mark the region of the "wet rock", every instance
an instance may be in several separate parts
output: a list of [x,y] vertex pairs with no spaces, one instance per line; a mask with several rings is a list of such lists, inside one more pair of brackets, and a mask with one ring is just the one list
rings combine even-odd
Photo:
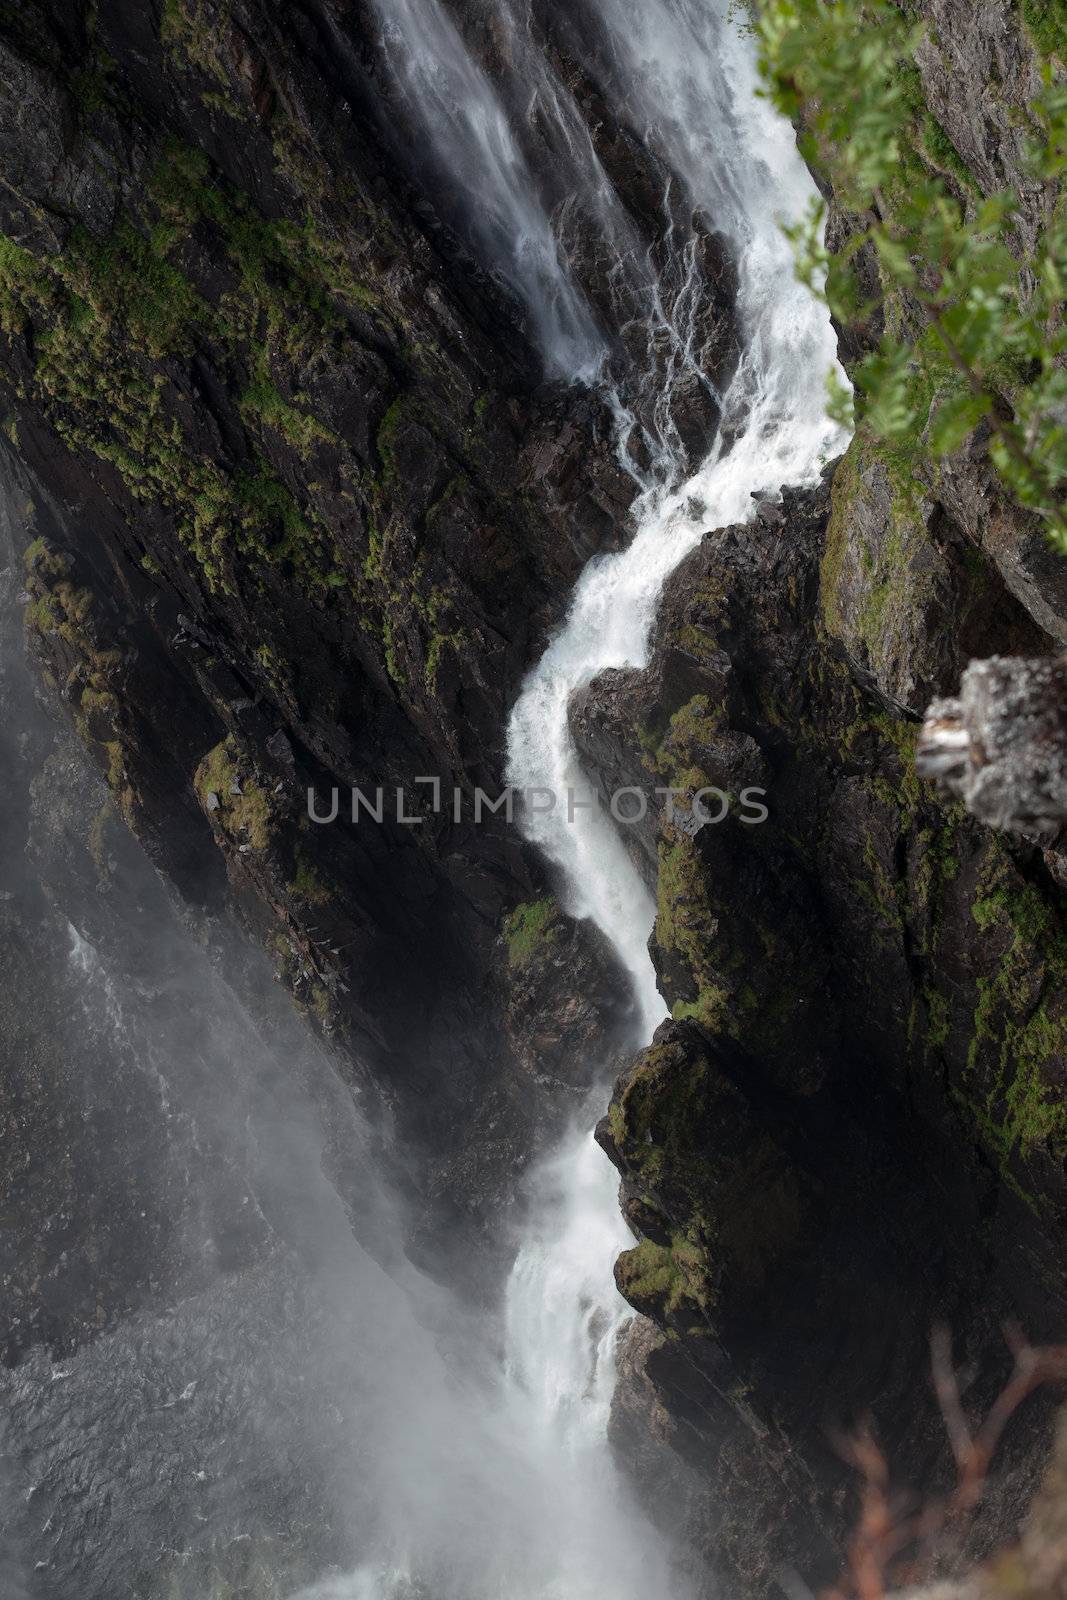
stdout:
[[[688,1501],[691,1529],[710,1517],[719,1558],[752,1589],[770,1586],[778,1562],[796,1562],[808,1582],[829,1580],[849,1525],[848,1476],[825,1446],[827,1432],[869,1412],[901,1477],[923,1483],[943,1469],[945,1441],[926,1387],[929,1326],[945,1318],[958,1330],[990,1399],[1002,1361],[997,1317],[1011,1309],[1053,1330],[1067,1311],[1067,1291],[1054,1240],[1067,1200],[1062,1177],[1067,1138],[1062,1089],[1067,1063],[1067,942],[1061,901],[1033,850],[1016,853],[919,782],[913,758],[917,728],[825,630],[820,593],[834,536],[827,484],[813,491],[789,491],[744,526],[710,532],[667,584],[645,680],[615,675],[595,685],[571,714],[576,733],[610,776],[640,767],[691,796],[706,783],[739,797],[752,784],[762,789],[766,820],[746,826],[739,814],[695,832],[660,810],[655,965],[674,1020],[622,1076],[599,1136],[623,1176],[625,1214],[642,1241],[619,1262],[620,1290],[668,1336],[644,1360],[641,1377],[671,1419],[673,1444],[707,1484]],[[985,1538],[1009,1526],[1018,1505],[1017,1486],[989,1504]],[[1031,1485],[1040,1464],[1020,1447],[1019,1471]],[[999,624],[1009,638],[1019,618],[1007,607]]]
[[827,630],[842,643],[856,671],[865,675],[890,706],[911,714],[921,714],[933,694],[948,692],[969,656],[991,638],[1017,641],[1018,649],[1047,650],[1050,643],[1019,600],[999,566],[980,549],[980,531],[989,520],[947,486],[957,481],[947,469],[939,484],[939,499],[918,482],[905,484],[878,453],[855,442],[833,478],[833,505],[821,575],[821,601]]
[[965,671],[958,698],[937,700],[929,707],[916,751],[916,770],[939,781],[963,801],[968,810],[987,826],[1053,841],[1067,823],[1067,668],[1061,658],[1025,659],[996,657],[971,663]]
[[[0,222],[18,245],[2,336],[9,428],[25,463],[30,633],[120,811],[161,869],[199,907],[233,901],[273,955],[279,976],[419,1171],[411,1209],[424,1260],[445,1268],[428,1217],[481,1293],[500,1260],[477,1267],[463,1239],[493,1233],[535,1139],[570,1109],[593,1033],[627,1005],[601,956],[575,931],[564,946],[585,993],[563,992],[564,962],[515,1001],[498,975],[501,930],[513,909],[548,892],[539,867],[501,816],[474,827],[417,783],[436,776],[443,796],[502,788],[506,718],[520,684],[590,554],[620,544],[635,484],[615,460],[610,410],[591,392],[549,384],[508,294],[477,266],[383,135],[365,14],[326,8],[274,17],[253,3],[168,6],[166,16],[121,2],[89,29],[61,2],[0,18],[0,75],[8,90],[0,123]],[[350,820],[351,789],[390,797],[381,823]],[[336,826],[309,821],[307,790],[344,796]],[[60,269],[77,275],[88,320],[72,319]],[[539,1081],[529,1069],[536,1037],[552,1062]],[[420,820],[411,827],[396,820],[397,789]],[[57,368],[44,358],[52,337],[65,351]]]
[[510,1035],[518,1058],[530,1075],[554,1077],[585,1093],[597,1081],[605,1064],[619,1055],[633,1028],[633,1004],[627,979],[605,938],[588,922],[577,922],[560,911],[551,895],[517,908],[506,921],[500,951],[500,982],[504,990]]

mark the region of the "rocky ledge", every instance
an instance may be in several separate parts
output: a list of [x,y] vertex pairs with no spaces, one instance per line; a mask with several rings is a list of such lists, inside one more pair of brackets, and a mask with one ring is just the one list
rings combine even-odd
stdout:
[[[975,1378],[969,1400],[978,1409],[995,1393],[1004,1362],[1000,1320],[1013,1315],[1037,1338],[1063,1330],[1067,1289],[1058,1242],[1067,1216],[1065,1074],[1067,1067],[1067,919],[1039,848],[987,831],[914,773],[917,729],[856,673],[824,624],[820,602],[832,501],[827,483],[760,507],[753,523],[708,534],[667,585],[650,672],[604,678],[577,704],[572,722],[590,765],[608,780],[675,787],[674,816],[658,819],[658,914],[652,952],[673,1017],[621,1078],[597,1137],[622,1174],[625,1212],[640,1241],[617,1265],[619,1289],[661,1332],[635,1365],[654,1395],[674,1446],[710,1486],[694,1514],[710,1557],[762,1589],[784,1562],[811,1580],[832,1577],[855,1507],[832,1437],[869,1416],[903,1482],[931,1485],[946,1470],[947,1444],[926,1379],[931,1328],[946,1323]],[[989,1510],[989,1537],[1010,1523],[1023,1476],[1040,1472],[1040,1452],[1019,1452]],[[699,790],[716,790],[732,802],[753,787],[764,792],[765,822],[705,796],[705,822],[690,812]],[[1032,624],[1003,591],[984,638],[988,647]],[[989,562],[974,587],[997,583]]]
[[[415,823],[310,823],[306,792],[430,795],[416,780],[433,774],[445,795],[501,786],[507,711],[588,556],[622,541],[635,484],[616,459],[611,412],[590,392],[546,382],[524,310],[498,279],[477,267],[457,216],[389,102],[368,8],[320,1],[281,11],[253,0],[168,0],[163,7],[39,0],[0,10],[0,374],[5,450],[21,461],[28,622],[39,658],[110,787],[120,814],[188,899],[211,914],[234,902],[275,957],[279,975],[335,1050],[344,1072],[419,1171],[416,1215],[439,1218],[422,1253],[452,1271],[468,1267],[470,1228],[484,1239],[527,1154],[577,1098],[592,1036],[617,1042],[629,1007],[608,954],[556,909],[541,865],[499,816],[476,826],[424,805]],[[671,221],[648,213],[648,195],[666,185],[629,131],[602,115],[597,125],[625,208],[650,249]],[[708,369],[726,372],[736,356],[733,265],[712,237],[700,344]],[[704,442],[715,418],[691,407],[686,426]],[[633,356],[622,343],[614,359],[623,380]]]

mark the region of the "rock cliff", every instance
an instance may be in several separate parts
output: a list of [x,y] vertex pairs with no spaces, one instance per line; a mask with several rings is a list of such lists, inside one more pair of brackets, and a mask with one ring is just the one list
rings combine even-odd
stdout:
[[[369,1098],[426,1165],[420,1185],[463,1264],[462,1228],[497,1205],[543,1118],[562,1113],[592,1067],[591,1040],[611,1039],[628,1005],[606,953],[547,904],[544,873],[500,815],[471,824],[473,791],[501,787],[505,722],[521,678],[589,555],[620,540],[635,483],[617,464],[608,410],[588,392],[546,383],[522,307],[474,262],[441,196],[395,147],[362,7],[228,5],[172,0],[159,7],[57,3],[5,9],[1,21],[0,362],[6,441],[34,477],[25,555],[28,623],[39,655],[129,822],[159,865],[193,901],[214,909],[230,894],[276,956],[279,973]],[[731,360],[731,289],[725,261],[705,321],[710,359]],[[603,122],[618,172],[648,185],[633,139]],[[383,824],[350,823],[351,789],[388,795]],[[341,794],[339,822],[317,827],[307,816],[309,787],[326,815],[334,788]],[[504,927],[513,914],[537,927],[517,957]],[[413,825],[395,821],[398,787],[416,808]],[[550,985],[580,978],[580,1003]]]
[[[572,709],[572,729],[599,782],[675,785],[675,810],[630,839],[659,896],[653,956],[673,1018],[620,1080],[598,1137],[623,1176],[624,1208],[640,1242],[617,1263],[619,1289],[661,1332],[637,1331],[618,1423],[628,1430],[642,1393],[660,1434],[711,1489],[682,1488],[710,1555],[752,1588],[771,1586],[782,1567],[830,1580],[857,1509],[854,1478],[830,1440],[869,1419],[899,1478],[915,1487],[937,1483],[946,1470],[947,1442],[928,1383],[930,1329],[948,1324],[974,1379],[967,1403],[980,1413],[997,1391],[1005,1362],[997,1323],[1010,1316],[1044,1336],[1062,1335],[1067,1287],[1058,1250],[1066,1213],[1067,942],[1057,854],[1043,854],[1031,816],[1029,839],[987,830],[915,774],[917,724],[932,695],[953,693],[971,656],[1028,656],[1034,687],[1058,682],[1051,657],[1063,640],[1063,561],[1049,551],[1037,520],[1008,502],[989,464],[981,431],[947,464],[926,463],[917,476],[862,429],[820,489],[759,506],[751,523],[710,533],[668,583],[648,674],[606,674]],[[1010,184],[1024,190],[1017,248],[1027,251],[1050,197],[1027,188],[1022,163],[1024,110],[1064,37],[1039,7],[965,7],[931,0],[914,8],[928,28],[917,61],[915,137],[903,163],[947,175],[966,206]],[[1036,1411],[1009,1442],[976,1548],[1002,1538],[1041,1467]],[[884,296],[867,329],[841,331],[846,365],[887,318],[917,320],[918,308]],[[843,252],[856,225],[831,194],[828,245]],[[766,790],[767,823],[745,823],[735,802],[750,786]],[[973,700],[985,679],[972,678],[964,716],[980,738]],[[994,818],[997,767],[989,766],[985,821]],[[881,293],[874,255],[863,265],[872,297]],[[1041,749],[1028,758],[1050,784]],[[705,821],[690,811],[704,788]]]
[[[390,1152],[408,1151],[414,1250],[476,1291],[469,1241],[493,1237],[523,1161],[624,1036],[628,997],[606,950],[558,909],[542,866],[499,817],[475,827],[416,782],[434,776],[446,796],[501,784],[507,711],[586,559],[622,541],[635,483],[615,458],[611,415],[591,393],[545,382],[520,305],[473,257],[453,200],[421,172],[411,139],[395,139],[362,3],[38,0],[0,8],[0,367],[6,445],[32,473],[24,578],[34,648],[130,827],[206,922],[236,903],[375,1116]],[[653,1500],[670,1451],[681,1465],[660,1505],[715,1571],[764,1592],[785,1565],[810,1582],[834,1576],[856,1503],[830,1434],[870,1414],[898,1472],[921,1484],[945,1474],[947,1447],[925,1379],[931,1325],[949,1323],[980,1409],[1001,1379],[999,1321],[1021,1316],[1032,1338],[1057,1336],[1067,1323],[1061,1239],[1067,1215],[1067,919],[1040,847],[989,831],[915,776],[917,718],[976,655],[1048,657],[1067,639],[1067,569],[994,482],[981,436],[917,481],[862,434],[820,487],[761,504],[745,525],[711,531],[668,583],[649,672],[604,677],[570,708],[579,748],[603,788],[672,786],[679,804],[627,838],[659,901],[652,955],[673,1017],[622,1075],[598,1136],[622,1175],[624,1210],[639,1242],[618,1262],[618,1286],[637,1311],[615,1425]],[[967,203],[1021,177],[1021,114],[1047,56],[1054,6],[927,0],[913,160],[948,174]],[[601,160],[645,245],[667,251],[655,171],[625,115],[599,96],[593,44],[533,9],[558,65],[583,94]],[[702,362],[722,376],[737,358],[733,269],[719,239],[703,239]],[[978,1546],[1010,1527],[1040,1471],[1041,1407],[1019,1420]],[[65,1349],[126,1307],[121,1267],[106,1305],[59,1304],[12,1342]],[[646,357],[594,254],[576,248],[580,274],[610,334],[617,373]],[[351,822],[349,793],[424,794],[418,821]],[[706,443],[715,408],[694,390],[673,421],[691,454]],[[474,48],[505,73],[489,18],[474,4],[462,16]],[[335,825],[309,820],[307,790],[342,796]],[[830,244],[846,248],[851,221],[831,200]],[[40,1261],[12,1268],[17,1295],[29,1298]],[[1040,196],[1020,219],[1020,249],[1040,224]],[[702,788],[714,794],[702,826],[689,804]],[[864,335],[842,332],[846,360]]]

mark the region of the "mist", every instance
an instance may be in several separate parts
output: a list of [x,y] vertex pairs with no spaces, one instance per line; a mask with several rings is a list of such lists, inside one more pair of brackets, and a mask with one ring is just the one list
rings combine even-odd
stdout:
[[[19,593],[33,483],[11,468],[5,485],[0,661],[8,809],[2,930],[14,976],[6,1000],[7,1116],[36,1118],[40,1170],[13,1174],[13,1240],[36,1240],[43,1311],[15,1307],[5,1385],[6,1559],[31,1600],[215,1600],[250,1587],[259,1600],[686,1600],[691,1589],[612,1456],[608,1431],[619,1339],[630,1317],[612,1281],[613,1259],[633,1243],[617,1204],[617,1179],[589,1132],[609,1098],[609,1062],[566,1135],[527,1171],[506,1280],[472,1303],[407,1260],[404,1203],[391,1181],[406,1159],[364,1116],[350,1082],[277,990],[269,964],[235,920],[179,904],[130,837],[25,657]],[[834,345],[825,313],[793,284],[776,216],[802,210],[812,186],[777,129],[778,174],[759,155],[770,121],[735,102],[753,91],[750,54],[728,28],[724,5],[657,4],[639,29],[625,3],[593,7],[618,86],[660,140],[670,260],[661,279],[606,196],[607,181],[572,100],[507,4],[497,20],[535,79],[551,138],[534,160],[533,114],[505,103],[441,5],[425,38],[414,6],[382,6],[382,53],[408,109],[471,209],[470,241],[526,310],[547,371],[578,383],[605,377],[608,346],[545,182],[563,183],[622,262],[615,313],[639,326],[631,348],[661,353],[608,395],[621,467],[640,491],[629,548],[586,567],[564,625],[527,681],[508,728],[512,782],[561,790],[582,777],[566,720],[571,694],[606,667],[644,664],[653,609],[662,583],[706,527],[750,513],[753,493],[813,478],[836,441],[822,414],[823,379]],[[665,1012],[646,947],[655,908],[618,838],[603,820],[529,834],[561,873],[566,904],[599,924],[632,982],[643,1043]],[[701,370],[699,266],[710,216],[745,257],[740,296],[748,347],[723,398]],[[733,450],[709,444],[711,406],[724,404]],[[695,465],[682,433],[705,440]],[[644,466],[628,448],[643,433]],[[69,1214],[89,1194],[92,1216]]]
[[[97,828],[97,860],[85,844],[108,794],[27,661],[20,596],[29,482],[10,468],[4,486],[0,651],[7,819],[1,913],[9,982],[4,1035],[7,1114],[40,1120],[41,1170],[9,1174],[5,1247],[37,1234],[48,1328],[7,1329],[18,1364],[4,1373],[4,1592],[38,1600],[216,1596],[253,1581],[257,1595],[387,1599],[411,1595],[565,1597],[677,1593],[661,1543],[633,1504],[605,1442],[616,1338],[629,1315],[612,1282],[613,1257],[631,1241],[617,1210],[615,1174],[591,1140],[592,1105],[562,1146],[528,1175],[521,1246],[510,1278],[489,1306],[469,1306],[406,1260],[403,1208],[375,1174],[377,1146],[353,1093],[274,982],[269,964],[235,921],[214,922],[180,907],[120,822]],[[126,1312],[86,1340],[104,1285]],[[91,1217],[64,1210],[67,1195],[91,1195]]]

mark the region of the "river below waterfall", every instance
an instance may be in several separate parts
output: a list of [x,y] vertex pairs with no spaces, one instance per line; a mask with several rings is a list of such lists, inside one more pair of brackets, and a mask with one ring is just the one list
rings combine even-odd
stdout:
[[[617,1342],[629,1315],[613,1284],[612,1261],[631,1241],[618,1209],[615,1175],[588,1132],[607,1101],[606,1084],[564,1140],[531,1167],[512,1268],[494,1315],[472,1310],[405,1260],[402,1207],[375,1178],[373,1143],[330,1061],[288,1012],[254,951],[219,962],[218,941],[241,942],[237,927],[198,932],[133,849],[117,866],[127,920],[102,917],[92,861],[74,858],[48,786],[62,782],[67,804],[99,810],[105,793],[62,732],[47,725],[23,657],[19,614],[20,484],[9,485],[3,600],[3,696],[12,811],[28,861],[3,888],[28,928],[27,988],[8,1003],[27,1028],[36,1014],[80,1085],[84,1116],[54,1141],[56,1159],[100,1165],[100,1237],[114,1229],[151,1263],[150,1288],[120,1324],[60,1361],[37,1349],[5,1378],[5,1595],[44,1600],[293,1595],[350,1600],[685,1600],[690,1584],[635,1501],[607,1443]],[[555,376],[604,386],[618,419],[620,459],[638,483],[632,534],[622,554],[594,559],[579,583],[568,618],[524,688],[509,729],[510,778],[517,786],[588,789],[566,724],[569,697],[606,667],[643,666],[661,584],[707,528],[747,518],[756,496],[815,478],[840,441],[822,409],[834,342],[825,312],[795,283],[780,221],[798,218],[813,190],[790,133],[756,96],[750,46],[720,0],[587,0],[601,67],[669,179],[673,258],[657,267],[621,216],[576,102],[540,45],[525,7],[495,0],[504,64],[494,79],[474,57],[444,0],[378,0],[384,65],[459,205],[472,211],[471,246],[522,301]],[[665,1013],[646,950],[655,908],[616,832],[600,813],[581,811],[570,825],[559,813],[523,824],[558,871],[565,908],[602,928],[634,983],[642,1043]],[[724,234],[739,264],[742,353],[723,394],[700,367],[696,244],[700,228]],[[577,232],[593,229],[617,263],[614,289],[630,365],[589,297]],[[674,399],[698,382],[724,420],[698,461],[683,444]]]
[[[4,937],[18,924],[30,962],[4,1014],[11,1049],[32,1029],[80,1083],[81,1116],[42,1147],[42,1161],[100,1170],[94,1219],[63,1214],[61,1182],[36,1188],[38,1229],[88,1230],[115,1241],[119,1274],[150,1260],[150,1302],[70,1356],[48,1357],[39,1346],[3,1379],[4,1600],[114,1600],[114,1596],[319,1595],[354,1600],[511,1595],[572,1600],[679,1593],[662,1546],[633,1503],[606,1446],[615,1343],[627,1310],[613,1288],[612,1259],[629,1241],[616,1204],[614,1174],[582,1126],[530,1173],[522,1243],[496,1317],[475,1312],[404,1259],[402,1209],[375,1180],[370,1138],[329,1058],[315,1046],[236,925],[214,930],[206,946],[135,847],[109,867],[119,916],[101,915],[97,862],[78,856],[66,807],[98,812],[107,794],[70,734],[50,721],[23,654],[20,587],[21,488],[8,486],[0,648],[9,817],[21,818],[24,867],[5,861]],[[41,1298],[77,1295],[59,1270]],[[217,959],[217,941],[227,942],[227,977]]]

